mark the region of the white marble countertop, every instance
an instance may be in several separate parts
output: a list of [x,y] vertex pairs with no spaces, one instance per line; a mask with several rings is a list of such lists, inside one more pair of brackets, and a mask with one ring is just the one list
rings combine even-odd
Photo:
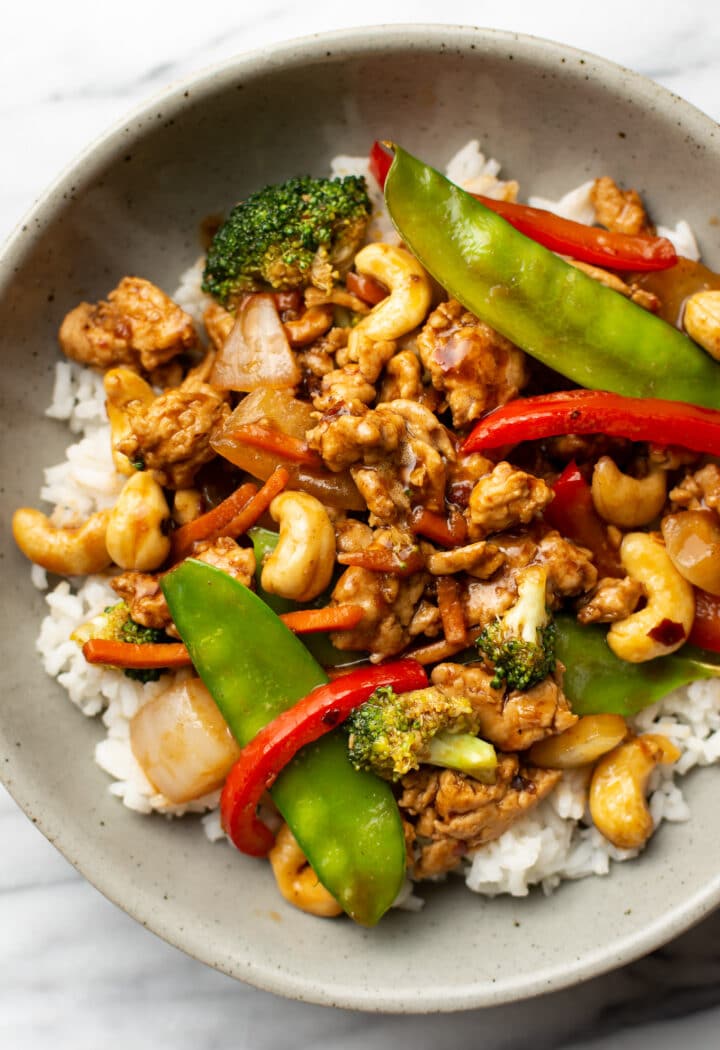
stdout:
[[[134,1050],[303,1047],[424,1048],[459,1045],[506,1050],[531,1042],[535,1050],[558,1048],[693,1050],[717,1046],[720,1017],[720,915],[716,915],[653,956],[575,989],[510,1007],[430,1018],[379,1017],[292,1003],[242,985],[190,959],[141,928],[84,881],[29,822],[0,787],[0,967],[0,1046],[9,1050],[87,1050],[131,1044]],[[361,8],[309,0],[298,10],[286,0],[251,5],[247,0],[215,0],[199,9],[182,2],[128,0],[116,9],[92,0],[71,0],[55,5],[28,0],[2,8],[3,61],[0,65],[0,134],[4,160],[0,182],[0,239],[6,235],[45,186],[94,137],[139,102],[176,79],[242,51],[310,32],[386,22],[451,22],[491,26],[553,38],[595,52],[648,75],[720,120],[720,29],[715,0],[630,5],[623,0],[608,0],[596,9],[573,0],[545,3],[529,0],[500,5],[482,0],[446,0],[442,6],[425,0],[365,1]]]

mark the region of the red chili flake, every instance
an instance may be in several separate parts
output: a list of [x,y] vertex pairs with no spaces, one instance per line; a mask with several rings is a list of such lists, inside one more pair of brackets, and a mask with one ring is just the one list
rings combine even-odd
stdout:
[[685,639],[685,630],[681,623],[675,622],[665,617],[657,626],[648,632],[648,636],[660,644],[666,646],[670,646],[675,645]]
[[342,720],[342,712],[336,708],[331,708],[322,715],[322,722],[327,725],[334,727]]

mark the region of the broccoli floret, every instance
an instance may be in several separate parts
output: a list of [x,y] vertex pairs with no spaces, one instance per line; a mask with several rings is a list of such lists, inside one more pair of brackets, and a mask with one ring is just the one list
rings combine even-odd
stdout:
[[[128,603],[122,600],[113,605],[106,607],[103,612],[74,631],[70,638],[82,646],[89,639],[103,639],[143,644],[169,641],[167,634],[161,629],[146,627],[131,619]],[[123,673],[131,679],[143,682],[158,680],[167,668],[150,668],[144,669],[126,668]]]
[[481,780],[493,780],[497,760],[493,746],[477,737],[478,721],[468,700],[462,697],[450,697],[437,688],[431,687],[398,695],[389,687],[381,687],[374,692],[370,699],[355,710],[345,723],[350,760],[356,768],[369,770],[388,780],[396,780],[423,763],[432,764],[454,769]]
[[347,270],[365,234],[371,208],[364,178],[359,176],[331,179],[306,176],[290,179],[283,184],[269,186],[236,205],[213,239],[207,255],[202,288],[228,307],[241,293],[266,288],[285,290],[315,284],[327,291],[331,287],[334,276]]
[[500,687],[505,681],[510,689],[527,690],[555,671],[556,661],[555,654],[556,628],[546,604],[547,571],[539,566],[531,566],[518,575],[518,598],[507,612],[486,626],[476,641],[478,648],[494,666],[493,687]]

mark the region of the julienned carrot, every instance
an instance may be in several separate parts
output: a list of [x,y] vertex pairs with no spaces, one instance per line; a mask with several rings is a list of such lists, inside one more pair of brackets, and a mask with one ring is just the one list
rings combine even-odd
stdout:
[[402,576],[406,576],[422,570],[424,566],[424,557],[417,545],[410,548],[396,550],[383,547],[369,547],[356,551],[339,554],[337,559],[340,564],[348,566],[358,566],[371,571],[387,573]]
[[246,423],[236,427],[229,436],[241,443],[263,450],[282,457],[290,461],[319,469],[323,466],[321,458],[300,439],[273,429],[260,423]]
[[455,510],[450,511],[447,519],[438,514],[423,507],[416,507],[411,516],[411,528],[413,533],[421,535],[444,547],[453,547],[463,545],[467,538],[467,529],[465,520],[460,512]]
[[441,639],[417,649],[408,651],[406,654],[424,665],[439,662],[450,658],[463,650],[468,645],[467,641],[455,643],[451,643],[445,639]]
[[276,495],[283,491],[289,480],[289,473],[284,467],[278,466],[259,490],[223,530],[223,535],[235,538],[242,535],[256,523],[269,507]]
[[280,618],[294,633],[305,634],[325,631],[344,630],[351,629],[358,625],[364,614],[363,608],[359,605],[347,604],[345,605],[329,606],[317,609],[302,610],[281,614]]
[[81,649],[86,661],[92,664],[104,664],[119,667],[142,669],[171,667],[176,668],[191,665],[191,659],[184,643],[134,643],[97,638],[86,641]]
[[190,551],[195,542],[217,537],[257,492],[257,486],[252,483],[245,483],[239,487],[226,499],[211,510],[177,529],[172,538],[172,557],[175,562],[183,559]]
[[466,643],[467,629],[464,610],[462,605],[460,585],[453,576],[446,575],[437,577],[437,590],[438,606],[446,641],[451,645]]

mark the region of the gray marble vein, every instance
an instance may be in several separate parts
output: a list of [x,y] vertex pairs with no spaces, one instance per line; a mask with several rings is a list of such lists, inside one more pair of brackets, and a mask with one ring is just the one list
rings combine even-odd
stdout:
[[[290,1047],[429,1050],[446,1045],[508,1050],[532,1045],[533,1050],[645,1050],[702,1050],[720,1045],[720,913],[647,958],[576,988],[515,1005],[442,1017],[413,1018],[373,1016],[289,1002],[240,984],[188,958],[138,925],[86,883],[0,789],[0,966],[0,1048],[12,1050],[83,1050],[130,1045],[136,1050],[214,1050],[227,1047],[261,1050]],[[0,133],[4,161],[0,183],[0,237],[10,231],[40,192],[87,143],[140,102],[175,79],[246,50],[305,34],[357,24],[438,21],[492,26],[556,39],[600,54],[649,75],[715,117],[720,118],[720,25],[715,0],[635,5],[609,0],[597,8],[571,0],[543,4],[530,0],[501,5],[483,0],[447,0],[441,7],[426,0],[367,0],[361,7],[311,0],[300,8],[285,0],[264,5],[240,0],[216,0],[210,5],[129,0],[116,10],[89,0],[71,0],[52,6],[29,0],[2,7],[3,59],[0,63]]]

